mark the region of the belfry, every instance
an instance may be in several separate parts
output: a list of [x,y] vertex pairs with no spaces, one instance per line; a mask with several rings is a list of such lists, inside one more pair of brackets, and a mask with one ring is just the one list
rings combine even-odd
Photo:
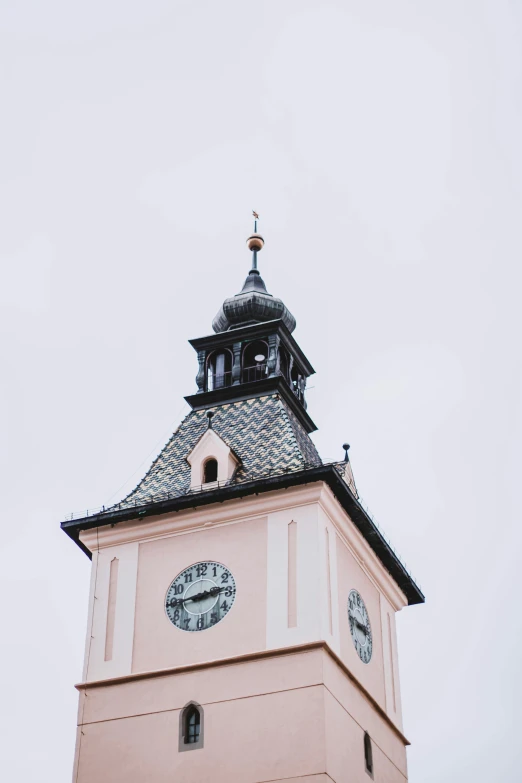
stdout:
[[395,616],[404,606],[424,602],[424,596],[360,503],[346,446],[344,460],[324,464],[309,434],[316,429],[307,409],[306,382],[315,371],[293,336],[296,320],[282,301],[269,293],[258,268],[258,255],[265,242],[255,228],[247,242],[253,265],[240,292],[225,301],[212,322],[213,334],[189,341],[197,355],[196,391],[185,398],[191,409],[136,488],[115,506],[84,517],[68,519],[61,527],[92,560],[84,670],[79,690],[78,728],[73,780],[77,783],[163,783],[169,781],[227,783],[362,783],[369,778],[388,783],[407,781],[406,746],[402,723]]

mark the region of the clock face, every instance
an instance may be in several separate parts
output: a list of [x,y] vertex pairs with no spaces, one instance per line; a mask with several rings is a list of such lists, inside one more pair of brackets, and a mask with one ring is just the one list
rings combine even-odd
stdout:
[[356,650],[361,660],[367,664],[371,660],[373,645],[371,627],[367,610],[365,605],[359,593],[355,590],[351,590],[348,599],[348,617],[352,639]]
[[193,565],[187,568],[178,575],[171,584],[166,594],[165,607],[167,615],[171,622],[181,630],[194,632],[206,630],[221,621],[230,610],[235,599],[236,590],[235,581],[230,571],[220,563],[204,561]]

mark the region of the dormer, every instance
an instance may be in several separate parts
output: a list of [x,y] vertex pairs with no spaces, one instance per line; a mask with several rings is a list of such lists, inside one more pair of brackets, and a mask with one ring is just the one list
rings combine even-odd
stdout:
[[191,468],[191,489],[210,489],[223,484],[231,480],[239,463],[238,459],[232,450],[218,434],[209,426],[209,427],[186,458]]

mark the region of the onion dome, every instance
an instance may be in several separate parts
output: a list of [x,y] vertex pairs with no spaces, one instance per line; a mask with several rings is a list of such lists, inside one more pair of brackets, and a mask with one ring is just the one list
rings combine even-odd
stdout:
[[247,245],[252,252],[253,258],[253,264],[241,291],[235,295],[226,299],[213,321],[212,326],[216,333],[222,332],[241,327],[269,321],[280,318],[291,333],[296,328],[296,320],[282,301],[268,293],[266,286],[257,268],[257,252],[264,247],[264,238],[255,231],[247,240]]

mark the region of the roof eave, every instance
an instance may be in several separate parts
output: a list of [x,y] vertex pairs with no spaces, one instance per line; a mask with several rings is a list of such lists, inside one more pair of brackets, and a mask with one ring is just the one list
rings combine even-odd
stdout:
[[354,496],[333,465],[325,465],[299,471],[267,477],[254,481],[241,483],[181,496],[124,509],[104,512],[100,514],[63,522],[60,526],[90,558],[90,553],[82,543],[79,537],[81,531],[135,519],[175,512],[255,494],[321,481],[326,483],[385,568],[405,595],[409,605],[424,603],[425,597],[360,503]]

